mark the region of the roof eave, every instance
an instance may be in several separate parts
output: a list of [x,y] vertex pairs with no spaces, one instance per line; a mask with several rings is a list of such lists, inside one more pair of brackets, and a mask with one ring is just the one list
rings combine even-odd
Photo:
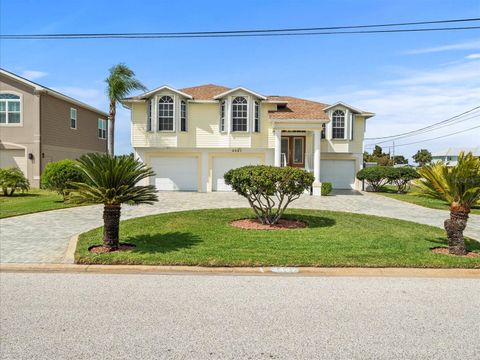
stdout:
[[215,96],[212,98],[216,100],[222,98],[227,95],[236,91],[243,91],[255,96],[262,100],[267,100],[267,97],[248,89],[243,87],[238,87],[231,89]]

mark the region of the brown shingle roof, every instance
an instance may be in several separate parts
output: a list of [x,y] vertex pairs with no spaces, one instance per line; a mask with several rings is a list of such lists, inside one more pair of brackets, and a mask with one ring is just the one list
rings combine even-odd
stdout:
[[268,100],[283,100],[288,102],[284,108],[279,106],[277,111],[269,111],[269,117],[273,119],[328,119],[327,114],[322,110],[325,108],[329,106],[329,105],[313,101],[287,96],[268,96]]
[[218,85],[212,84],[204,85],[186,88],[180,89],[180,91],[190,95],[196,100],[213,100],[213,97],[227,91],[231,89],[229,88]]

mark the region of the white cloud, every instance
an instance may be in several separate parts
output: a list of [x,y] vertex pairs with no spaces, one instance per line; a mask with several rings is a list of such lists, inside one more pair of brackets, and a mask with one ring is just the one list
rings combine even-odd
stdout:
[[425,48],[421,49],[416,49],[405,52],[407,54],[423,54],[440,52],[460,50],[473,50],[480,49],[480,40],[471,41],[451,44],[434,47]]
[[467,56],[466,55],[466,59],[480,59],[480,53],[474,53],[476,54],[471,54]]
[[21,73],[21,76],[28,79],[33,81],[34,80],[44,77],[48,75],[48,73],[42,71],[34,70],[26,70]]

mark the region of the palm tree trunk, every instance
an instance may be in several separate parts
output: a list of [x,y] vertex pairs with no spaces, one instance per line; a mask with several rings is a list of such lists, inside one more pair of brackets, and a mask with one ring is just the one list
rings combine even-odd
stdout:
[[110,104],[109,112],[108,133],[108,152],[112,157],[114,154],[114,130],[115,126],[116,106],[116,101],[111,99]]
[[466,227],[468,218],[468,212],[450,210],[450,219],[445,220],[444,225],[448,238],[449,253],[455,255],[464,255],[467,253],[463,236],[463,232]]
[[119,224],[121,212],[121,205],[104,205],[103,220],[104,218],[104,236],[103,240],[104,242],[104,246],[112,250],[118,249],[119,243]]

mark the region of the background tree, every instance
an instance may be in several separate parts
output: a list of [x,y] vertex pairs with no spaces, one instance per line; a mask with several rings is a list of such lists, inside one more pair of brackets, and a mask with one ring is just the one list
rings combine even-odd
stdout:
[[379,145],[375,145],[375,147],[373,151],[372,152],[372,156],[376,158],[382,157],[386,154],[383,153],[383,149]]
[[110,251],[118,249],[119,243],[119,224],[121,212],[121,204],[125,203],[130,205],[151,204],[158,200],[154,185],[140,186],[136,184],[142,180],[155,175],[151,169],[139,161],[130,156],[111,156],[107,154],[89,154],[79,157],[79,166],[89,181],[72,183],[73,191],[68,198],[73,202],[80,203],[104,203],[103,217],[104,221],[104,246]]
[[398,164],[408,164],[408,159],[407,159],[402,155],[397,155],[392,158],[393,160],[393,165]]
[[416,163],[418,163],[421,168],[432,161],[432,154],[426,149],[419,149],[416,154],[412,156],[412,157]]
[[42,186],[47,189],[55,191],[62,196],[65,201],[71,188],[71,182],[84,182],[86,179],[82,170],[79,169],[77,161],[69,159],[65,159],[55,162],[51,162],[47,164],[41,176]]
[[444,221],[444,225],[448,238],[449,253],[457,255],[465,255],[466,251],[465,242],[463,236],[463,232],[466,227],[471,207],[480,202],[480,159],[475,157],[470,152],[466,155],[462,152],[459,156],[458,161],[456,166],[452,167],[447,166],[443,161],[432,165],[426,165],[418,171],[421,177],[416,183],[419,192],[430,197],[440,199],[450,204],[450,218]]
[[109,116],[108,139],[108,152],[111,156],[114,154],[114,133],[115,125],[116,107],[117,103],[130,94],[133,90],[141,90],[145,91],[146,87],[141,82],[135,78],[135,73],[123,63],[116,65],[109,69],[109,76],[104,80],[107,84],[107,93],[109,100]]

